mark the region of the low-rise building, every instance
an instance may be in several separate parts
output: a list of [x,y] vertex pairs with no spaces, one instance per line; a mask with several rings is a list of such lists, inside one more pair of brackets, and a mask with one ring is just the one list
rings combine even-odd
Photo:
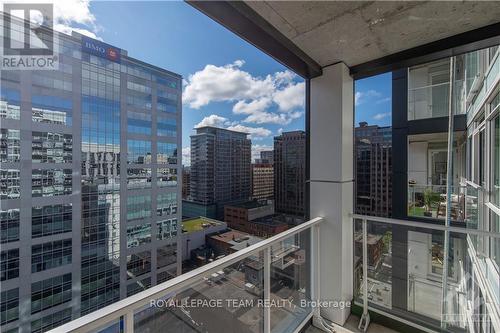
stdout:
[[273,214],[256,219],[251,221],[247,224],[247,228],[246,232],[259,237],[266,238],[273,236],[282,232],[288,229],[289,225],[282,220],[280,214]]
[[274,214],[274,207],[271,201],[261,201],[253,200],[255,201],[250,201],[239,204],[229,205],[224,206],[224,220],[228,225],[228,227],[236,229],[245,232],[249,232],[250,228],[248,224],[251,221],[267,216]]
[[227,224],[221,221],[211,219],[203,217],[182,220],[182,234],[181,239],[182,259],[183,261],[192,259],[192,251],[196,249],[205,247],[206,243],[206,237],[210,235],[224,231],[227,229]]
[[213,235],[207,237],[207,243],[215,252],[215,256],[230,254],[262,241],[263,239],[240,231],[232,230],[228,230],[230,231]]

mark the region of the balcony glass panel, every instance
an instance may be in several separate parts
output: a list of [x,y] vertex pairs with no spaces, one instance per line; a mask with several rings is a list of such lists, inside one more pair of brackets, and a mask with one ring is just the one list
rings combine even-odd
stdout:
[[[370,222],[367,226],[367,250],[368,256],[367,261],[368,301],[387,309],[392,309],[392,225],[374,222]],[[355,226],[354,237],[354,269],[355,289],[356,297],[363,298],[363,236],[361,223],[357,222]]]
[[[496,312],[500,307],[500,277],[498,269],[498,250],[500,246],[498,235],[498,216],[492,211],[491,222],[491,229],[483,229],[493,234],[477,235],[462,233],[449,232],[448,244],[445,240],[445,230],[436,230],[433,226],[417,227],[403,224],[416,222],[394,222],[400,225],[371,220],[367,215],[367,284],[369,306],[394,314],[413,323],[433,329],[445,327],[450,331],[473,331],[471,326],[490,327],[495,320]],[[364,296],[363,263],[363,232],[361,220],[356,220],[354,231],[354,289],[355,299],[361,302]],[[482,230],[482,218],[479,213],[477,229]],[[447,279],[442,278],[447,268]],[[446,254],[449,260],[445,266]]]
[[440,117],[448,116],[449,102],[449,86],[450,70],[449,59],[446,59],[421,66],[410,68],[408,76],[408,120],[413,120]]
[[271,304],[271,331],[276,333],[287,332],[293,332],[296,327],[301,323],[312,310],[311,303],[311,292],[310,288],[311,284],[310,265],[310,231],[306,230],[271,247],[271,268],[270,272],[271,284],[270,296]]
[[[500,116],[497,116],[493,121],[491,126],[492,132],[492,169],[492,174],[490,175],[491,183],[491,200],[496,206],[500,208]],[[497,100],[498,98],[500,95],[497,95]]]
[[236,263],[206,276],[202,276],[195,282],[175,293],[171,293],[162,299],[152,300],[145,309],[135,312],[134,319],[134,331],[139,332],[164,332],[166,327],[170,331],[178,333],[205,332],[239,332],[254,333],[263,332],[264,323],[263,288],[264,281],[263,262],[263,253],[259,252]]

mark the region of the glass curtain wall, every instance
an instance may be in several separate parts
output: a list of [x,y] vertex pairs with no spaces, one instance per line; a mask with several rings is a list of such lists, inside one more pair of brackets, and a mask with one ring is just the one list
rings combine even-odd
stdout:
[[448,142],[453,139],[447,150],[448,157],[446,192],[446,202],[451,208],[447,209],[445,225],[453,225],[455,221],[453,213],[453,202],[460,202],[458,208],[466,228],[484,233],[476,235],[470,233],[462,236],[445,234],[443,245],[443,269],[448,272],[448,278],[441,280],[443,284],[441,310],[441,327],[451,329],[455,327],[464,328],[468,331],[493,332],[500,330],[500,272],[498,262],[500,205],[498,201],[499,129],[499,120],[498,103],[500,68],[498,46],[468,53],[451,59],[453,72],[451,90],[449,127],[453,129],[458,116],[466,110],[467,130],[463,142],[464,150],[459,146],[453,135],[448,135]]
[[[363,268],[367,270],[367,298],[370,306],[384,312],[394,314],[415,324],[435,330],[474,332],[500,332],[500,94],[500,59],[498,46],[407,69],[408,97],[393,95],[396,100],[407,98],[407,121],[402,124],[412,128],[412,133],[405,136],[408,160],[395,166],[395,171],[406,171],[407,203],[407,211],[398,212],[397,220],[409,220],[412,225],[399,225],[373,217],[366,216],[366,241],[363,237],[362,221],[356,221],[354,235],[354,292],[359,302],[365,298]],[[438,72],[443,85],[436,88],[429,78]],[[363,242],[367,245],[367,267],[363,263]],[[453,232],[448,228],[460,228],[461,232]],[[426,95],[416,94],[420,90],[427,90]],[[421,124],[433,124],[426,127]]]

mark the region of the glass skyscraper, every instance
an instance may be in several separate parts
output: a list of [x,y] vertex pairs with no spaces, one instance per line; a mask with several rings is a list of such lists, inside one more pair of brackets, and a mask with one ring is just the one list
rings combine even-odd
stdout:
[[130,57],[124,50],[75,33],[71,36],[58,34],[59,70],[1,71],[0,150],[1,286],[0,323],[4,332],[41,332],[96,310],[180,274],[180,262],[177,258],[177,235],[181,195],[178,174],[181,164],[178,148],[181,144],[181,76]]

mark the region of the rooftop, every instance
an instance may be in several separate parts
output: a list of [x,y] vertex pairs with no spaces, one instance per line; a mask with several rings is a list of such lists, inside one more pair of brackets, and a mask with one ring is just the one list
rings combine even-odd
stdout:
[[182,226],[183,232],[188,233],[199,231],[209,227],[218,225],[222,224],[222,222],[215,220],[203,217],[197,217],[199,218],[195,218],[184,220],[182,222]]
[[270,215],[255,219],[249,222],[254,223],[268,225],[275,225],[273,226],[282,225],[288,225],[281,219],[283,218],[281,214],[272,214],[274,215]]
[[231,230],[220,234],[209,236],[213,239],[227,243],[233,245],[231,248],[237,251],[247,247],[256,244],[264,239],[254,236],[250,235],[246,233],[234,230]]
[[235,134],[246,136],[250,134],[245,132],[240,131],[232,130],[224,128],[217,127],[211,126],[201,126],[195,128],[196,134],[194,135],[205,134],[209,132],[210,132],[214,133],[218,131],[222,131],[229,132]]

